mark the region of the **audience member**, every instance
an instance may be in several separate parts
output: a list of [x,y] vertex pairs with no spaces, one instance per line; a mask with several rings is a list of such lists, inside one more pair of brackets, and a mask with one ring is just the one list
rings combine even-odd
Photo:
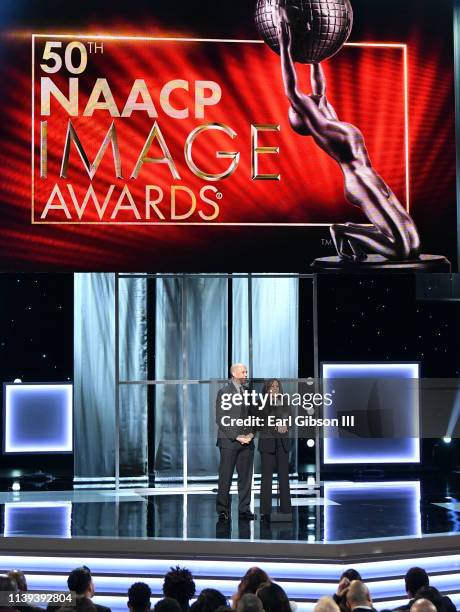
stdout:
[[[8,577],[12,579],[16,583],[18,592],[27,592],[28,588],[26,578],[24,573],[20,570],[16,569],[8,572]],[[16,604],[14,608],[20,611],[18,612],[42,612],[42,608],[30,605],[31,604]]]
[[192,574],[188,569],[177,566],[171,569],[165,576],[163,586],[163,593],[166,597],[170,597],[177,600],[183,612],[189,610],[190,606],[190,600],[195,596],[196,589]]
[[18,569],[14,570],[12,570],[7,573],[8,577],[12,579],[16,582],[18,591],[25,592],[28,590],[26,578],[24,572]]
[[249,568],[248,570],[239,583],[237,591],[232,598],[232,607],[236,609],[240,599],[246,594],[255,594],[258,588],[264,583],[269,583],[270,581],[269,577],[264,570],[256,566]]
[[415,601],[410,608],[410,612],[437,612],[436,606],[429,600],[424,598],[420,598]]
[[404,605],[397,608],[397,610],[409,610],[417,598],[423,598],[432,601],[439,612],[454,612],[457,610],[449,597],[441,595],[434,587],[430,587],[429,582],[429,577],[427,573],[423,568],[417,567],[412,567],[406,572],[405,579],[405,588],[410,601]]
[[219,591],[215,589],[209,588],[203,590],[200,594],[197,599],[190,608],[191,612],[215,612],[219,606],[227,606],[227,600],[225,596]]
[[[74,569],[70,573],[67,582],[68,590],[76,593],[76,606],[77,612],[83,612],[83,610],[92,610],[92,605],[99,612],[111,612],[109,608],[102,605],[91,602],[91,600],[95,593],[95,589],[90,569],[85,566]],[[56,607],[48,605],[47,612],[56,612]]]
[[346,596],[347,590],[350,584],[354,580],[362,580],[361,576],[357,570],[350,568],[345,570],[340,577],[339,582],[336,593],[333,596],[334,601],[340,608],[344,612],[348,612],[346,601]]
[[154,608],[155,612],[181,612],[181,607],[176,599],[170,597],[166,597],[156,602]]
[[241,597],[236,608],[237,612],[264,612],[264,610],[261,599],[256,595],[252,593],[247,593]]
[[423,587],[429,586],[429,579],[428,575],[424,569],[419,567],[412,567],[406,572],[405,579],[405,586],[406,592],[411,601],[406,604],[397,608],[401,610],[410,609],[415,600],[415,596],[418,590]]
[[261,599],[263,606],[265,612],[291,612],[291,608],[289,600],[285,592],[278,584],[271,582],[262,584],[256,592],[257,596]]
[[[258,567],[251,567],[242,578],[232,599],[231,609],[224,594],[213,588],[203,589],[191,607],[190,602],[195,595],[196,587],[191,573],[188,569],[175,566],[165,575],[163,585],[164,598],[157,602],[154,607],[155,612],[228,612],[233,609],[237,612],[292,612],[296,607],[295,602],[290,602],[286,593],[278,584],[272,582],[264,570]],[[326,596],[319,598],[312,612],[376,612],[368,587],[362,581],[358,571],[351,568],[341,574],[336,592],[333,597]],[[410,599],[408,603],[395,609],[399,611],[406,610],[412,612],[456,612],[456,608],[450,598],[440,593],[436,588],[429,585],[429,576],[423,568],[413,567],[408,570],[405,576],[406,593]],[[109,608],[95,603],[91,600],[95,591],[90,569],[85,566],[72,570],[67,579],[68,590],[76,594],[76,604],[70,603],[59,608],[48,605],[47,612],[69,612],[70,607],[77,612],[111,612]],[[129,587],[127,604],[130,612],[150,612],[152,592],[148,584],[141,582],[135,582]],[[27,592],[28,588],[25,573],[17,569],[0,576],[0,591]],[[0,606],[0,612],[44,612],[41,608],[21,604],[13,606]],[[380,612],[392,612],[385,609]]]
[[424,586],[417,590],[415,597],[415,601],[422,599],[426,599],[432,603],[436,608],[438,612],[456,612],[456,608],[450,598],[441,594],[435,587],[429,586]]
[[325,597],[320,598],[314,607],[312,612],[339,612],[340,608],[339,607],[332,597],[328,596],[323,596]]
[[[0,577],[0,591],[4,592],[6,591],[17,592],[17,586],[15,581],[7,575],[2,574]],[[0,604],[0,612],[14,612],[17,608]]]
[[374,610],[372,603],[372,599],[368,588],[361,580],[352,580],[347,590],[346,597],[347,605],[352,612],[358,612],[362,610]]
[[150,599],[152,594],[150,587],[146,583],[142,582],[137,582],[132,584],[128,591],[128,607],[131,612],[147,612],[151,609],[151,604]]

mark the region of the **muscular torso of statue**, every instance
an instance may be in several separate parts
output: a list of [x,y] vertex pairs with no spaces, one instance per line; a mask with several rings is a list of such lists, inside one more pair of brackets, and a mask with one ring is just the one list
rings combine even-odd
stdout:
[[383,179],[376,172],[371,164],[362,133],[353,125],[339,120],[334,109],[327,99],[325,93],[326,86],[324,74],[320,65],[311,65],[311,78],[313,93],[309,95],[304,94],[297,89],[297,77],[290,52],[290,30],[285,20],[280,20],[280,43],[283,75],[286,92],[291,104],[289,111],[289,122],[294,131],[303,136],[311,136],[317,145],[338,163],[344,176],[344,190],[346,199],[363,211],[371,225],[362,225],[349,223],[332,225],[331,232],[339,257],[355,260],[365,259],[369,251],[396,260],[417,259],[420,249],[420,241],[416,227],[412,219]]

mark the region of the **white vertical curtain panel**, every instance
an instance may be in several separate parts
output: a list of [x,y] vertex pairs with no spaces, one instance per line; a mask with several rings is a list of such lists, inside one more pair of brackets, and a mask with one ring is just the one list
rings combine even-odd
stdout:
[[[115,478],[116,437],[115,327],[115,275],[102,273],[74,274],[74,409],[75,431],[75,476],[80,479],[93,478]],[[120,376],[122,380],[147,380],[147,354],[146,279],[119,279]],[[147,475],[147,387],[143,385],[120,385],[120,473],[122,477],[138,477]]]
[[185,277],[157,279],[156,287],[155,374],[157,380],[184,380],[184,383],[155,385],[155,471],[158,477],[179,480],[183,477],[184,452],[187,453],[188,477],[201,477],[216,473],[217,465],[215,410],[210,385],[206,383],[187,383],[186,381],[221,379],[227,376],[228,351],[227,346],[227,300],[228,282],[226,278]]
[[115,278],[113,274],[74,274],[74,395],[75,477],[80,478],[115,478],[115,444],[116,440],[115,421],[115,397],[114,314]]

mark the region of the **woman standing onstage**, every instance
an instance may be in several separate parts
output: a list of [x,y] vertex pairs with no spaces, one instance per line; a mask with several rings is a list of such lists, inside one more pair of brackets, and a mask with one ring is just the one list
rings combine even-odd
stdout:
[[270,427],[266,419],[270,415],[280,418],[288,417],[288,411],[283,404],[280,396],[275,402],[275,396],[283,394],[281,382],[276,379],[270,379],[264,384],[263,393],[272,395],[272,399],[265,410],[265,422],[259,433],[258,449],[261,455],[261,486],[260,505],[262,521],[269,521],[272,510],[272,489],[273,475],[276,469],[278,477],[280,500],[280,513],[288,513],[292,512],[289,484],[289,461],[290,441],[288,428],[282,425]]

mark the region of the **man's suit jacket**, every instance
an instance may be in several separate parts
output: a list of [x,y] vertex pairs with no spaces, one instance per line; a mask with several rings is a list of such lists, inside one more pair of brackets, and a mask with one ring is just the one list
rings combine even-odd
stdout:
[[[240,427],[236,425],[222,425],[222,417],[226,416],[232,419],[248,417],[253,412],[243,405],[234,405],[230,398],[231,407],[225,410],[222,406],[224,395],[234,396],[235,395],[242,395],[243,390],[239,391],[231,380],[230,382],[220,389],[217,395],[216,402],[216,421],[218,429],[218,436],[216,445],[221,448],[239,450],[243,446],[235,439],[241,435],[246,435],[250,433],[254,433],[253,428],[247,427]],[[255,447],[252,440],[249,445],[243,445],[246,447]]]
[[276,441],[281,440],[284,451],[289,453],[290,447],[290,443],[289,432],[282,434],[278,431],[277,426],[268,426],[268,417],[272,416],[276,418],[286,418],[290,412],[288,408],[282,405],[269,405],[260,413],[264,420],[264,425],[259,429],[258,450],[262,453],[275,453],[276,449]]

